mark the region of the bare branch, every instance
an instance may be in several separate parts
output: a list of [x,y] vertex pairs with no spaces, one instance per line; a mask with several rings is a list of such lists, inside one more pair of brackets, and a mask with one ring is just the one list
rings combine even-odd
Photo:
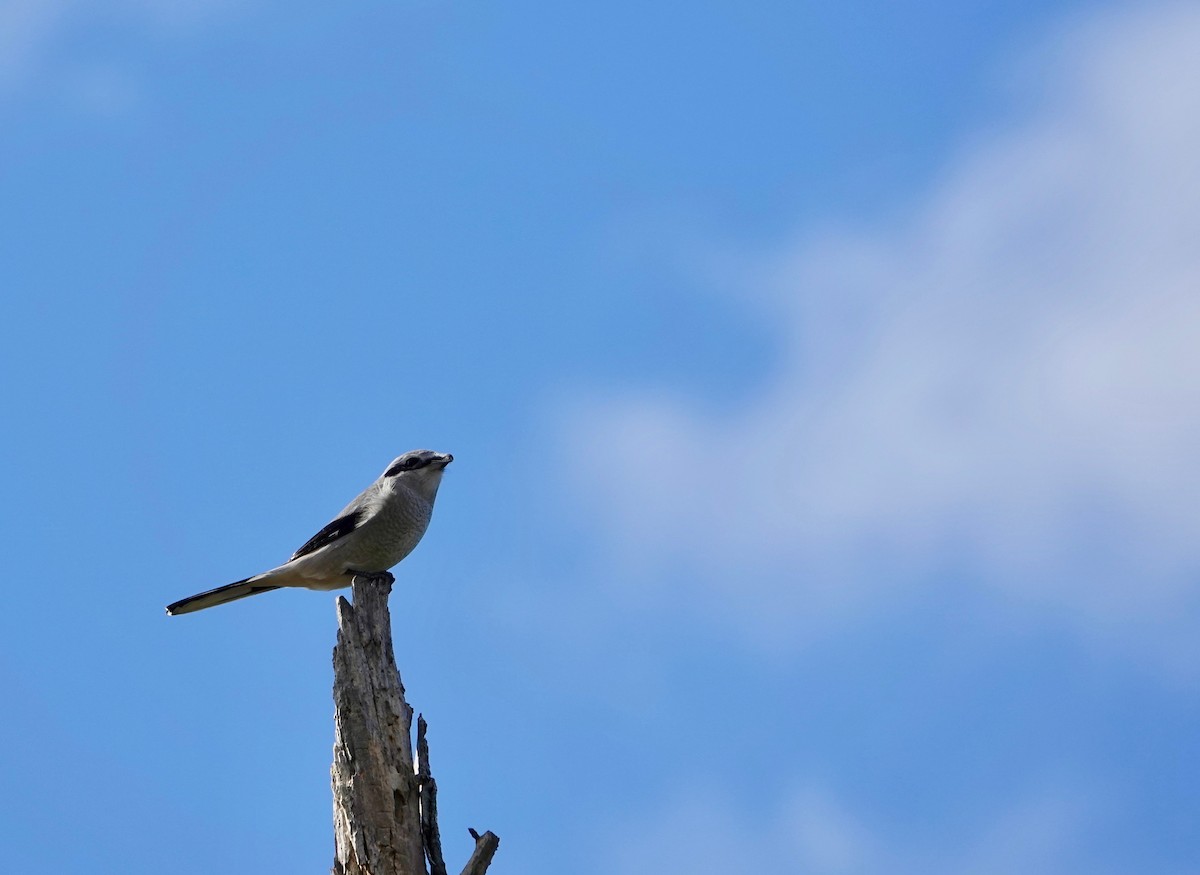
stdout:
[[476,842],[476,847],[471,857],[462,871],[461,875],[484,875],[488,868],[499,845],[499,838],[493,833],[488,831],[480,835],[473,829],[469,829],[470,834]]
[[426,857],[429,863],[430,875],[448,875],[443,856],[437,818],[437,785],[431,774],[429,756],[429,748],[426,736],[427,723],[423,717],[419,715],[417,725],[417,745],[418,779],[420,788],[421,830]]

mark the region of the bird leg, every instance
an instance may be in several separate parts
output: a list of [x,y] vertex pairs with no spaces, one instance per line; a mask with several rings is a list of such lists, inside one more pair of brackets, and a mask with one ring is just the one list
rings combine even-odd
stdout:
[[358,577],[371,582],[379,584],[392,585],[395,581],[394,576],[389,571],[369,572],[352,569],[347,569],[346,573],[350,574],[353,577]]

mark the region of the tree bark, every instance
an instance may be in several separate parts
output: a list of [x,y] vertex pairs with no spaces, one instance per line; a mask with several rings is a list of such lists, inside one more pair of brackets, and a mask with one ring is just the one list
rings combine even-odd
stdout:
[[[340,596],[337,602],[339,632],[333,654],[334,673],[335,739],[331,778],[334,805],[335,857],[332,875],[426,875],[425,860],[427,854],[433,875],[446,875],[437,822],[437,787],[430,771],[425,721],[420,719],[418,737],[419,769],[414,767],[411,730],[413,711],[404,699],[404,689],[394,658],[388,597],[393,583],[387,579],[355,578],[352,585],[353,605]],[[462,875],[484,875],[500,842],[491,831],[481,835],[470,829],[476,845]]]
[[353,583],[353,606],[340,596],[337,603],[339,629],[334,654],[335,745],[332,770],[335,835],[334,875],[425,875],[418,782],[414,772],[411,739],[412,709],[408,706],[394,656],[387,599],[392,583],[356,577]]

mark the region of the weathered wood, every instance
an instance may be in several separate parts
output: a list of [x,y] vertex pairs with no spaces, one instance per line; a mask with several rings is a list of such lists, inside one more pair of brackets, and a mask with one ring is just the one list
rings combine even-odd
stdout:
[[[353,605],[340,597],[337,602],[339,631],[334,652],[335,745],[331,777],[334,804],[335,856],[332,875],[426,875],[425,859],[428,854],[431,875],[447,875],[437,822],[437,787],[430,771],[426,721],[418,719],[418,766],[414,769],[411,730],[413,712],[404,699],[404,689],[395,661],[387,600],[393,583],[389,576],[375,580],[357,576],[352,583]],[[471,829],[477,845],[462,875],[484,875],[500,841],[491,831],[481,836]]]
[[334,875],[425,875],[417,776],[414,771],[411,741],[412,709],[407,705],[392,646],[390,615],[387,604],[392,582],[356,577],[353,583],[353,606],[342,597],[337,602],[339,632],[334,654],[335,745],[331,774],[334,807],[335,847]]
[[476,842],[476,847],[466,865],[462,871],[461,875],[484,875],[491,862],[499,844],[499,838],[493,833],[488,831],[481,835],[473,829],[469,829],[469,833]]
[[421,830],[430,875],[448,875],[443,855],[437,818],[437,785],[432,776],[429,759],[429,748],[426,736],[427,724],[423,717],[419,714],[417,725],[417,771],[420,790]]

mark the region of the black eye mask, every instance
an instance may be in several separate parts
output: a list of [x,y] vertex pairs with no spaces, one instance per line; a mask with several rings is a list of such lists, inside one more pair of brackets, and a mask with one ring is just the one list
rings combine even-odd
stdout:
[[418,458],[410,458],[394,464],[385,472],[385,476],[393,476],[403,471],[416,470],[429,464],[429,460]]

